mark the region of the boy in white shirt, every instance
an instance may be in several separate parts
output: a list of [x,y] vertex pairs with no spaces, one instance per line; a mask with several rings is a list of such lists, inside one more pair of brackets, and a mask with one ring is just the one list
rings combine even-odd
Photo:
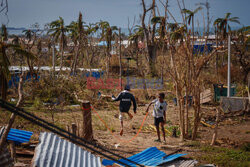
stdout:
[[153,100],[149,105],[146,111],[147,113],[149,109],[149,108],[153,103],[153,111],[154,123],[156,127],[158,139],[154,141],[159,142],[160,142],[160,134],[159,125],[160,125],[162,130],[164,142],[166,142],[165,135],[164,125],[166,121],[166,114],[167,104],[165,100],[164,102],[165,94],[163,93],[159,93],[158,99]]

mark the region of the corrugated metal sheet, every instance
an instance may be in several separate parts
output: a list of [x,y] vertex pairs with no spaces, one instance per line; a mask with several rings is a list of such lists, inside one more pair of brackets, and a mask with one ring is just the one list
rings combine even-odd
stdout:
[[86,151],[74,144],[63,139],[52,133],[44,132],[40,134],[39,140],[39,144],[36,148],[34,158],[33,156],[32,165],[30,166],[37,167],[101,167],[101,163],[100,158],[95,156],[89,152]]
[[[8,140],[13,141],[18,144],[22,143],[26,143],[29,142],[30,139],[33,133],[33,132],[26,131],[22,130],[14,129],[11,128],[8,134],[7,139]],[[3,127],[2,129],[1,127],[0,133],[0,137],[1,137],[5,127]]]
[[175,160],[173,161],[159,166],[164,167],[193,167],[199,162],[195,160]]
[[13,159],[12,159],[8,150],[6,146],[7,145],[5,145],[2,152],[0,154],[0,167],[12,167],[13,165]]
[[[167,155],[163,152],[159,150],[155,147],[150,147],[143,151],[128,158],[127,159],[131,160],[138,163],[139,164],[147,166],[157,166],[164,163],[169,162],[178,158],[185,155],[187,154],[176,154],[167,156],[164,160],[163,157]],[[103,165],[106,166],[111,165],[115,162],[113,161],[104,159],[102,162]],[[128,165],[132,166],[136,166],[136,165],[129,162],[123,159],[120,160],[120,161],[125,163]]]

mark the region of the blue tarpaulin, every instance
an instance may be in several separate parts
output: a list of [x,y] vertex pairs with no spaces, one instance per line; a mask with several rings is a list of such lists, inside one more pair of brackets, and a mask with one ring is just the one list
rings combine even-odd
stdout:
[[[33,132],[26,131],[22,130],[14,129],[11,128],[8,134],[7,139],[7,140],[12,141],[13,141],[17,144],[25,143],[29,142],[30,139],[33,133]],[[0,131],[0,139],[3,133],[5,128],[3,127]]]
[[86,73],[86,77],[95,77],[97,79],[101,78],[103,76],[104,72],[102,71],[91,71],[93,72],[88,72]]
[[197,44],[193,46],[194,48],[193,49],[193,53],[196,54],[205,53],[203,52],[209,53],[213,50],[212,45],[213,44],[206,44],[206,48],[207,47],[205,51],[205,45],[203,44]]
[[[178,158],[185,155],[187,154],[176,154],[170,155],[163,159],[163,157],[167,155],[163,152],[159,150],[155,147],[150,147],[139,153],[127,158],[128,159],[142,165],[149,166],[156,166],[164,163],[169,162]],[[113,165],[115,162],[111,160],[106,160],[105,158],[102,162],[102,163],[104,166]],[[118,161],[120,161],[130,166],[135,167],[136,167],[136,165],[123,159],[122,159]],[[124,165],[118,164],[122,166]]]
[[[96,45],[101,46],[107,46],[107,42],[105,41],[101,41]],[[111,41],[112,46],[115,42],[113,41]]]
[[[12,87],[12,86],[17,88],[18,86],[19,80],[20,82],[20,78],[19,74],[14,74],[16,75],[12,75],[11,78],[8,83],[8,87]],[[30,81],[32,77],[31,74],[30,73],[26,73],[28,74],[24,77],[24,81]],[[37,81],[39,81],[40,77],[41,76],[37,76],[36,82]],[[35,76],[33,76],[33,77],[35,80]]]

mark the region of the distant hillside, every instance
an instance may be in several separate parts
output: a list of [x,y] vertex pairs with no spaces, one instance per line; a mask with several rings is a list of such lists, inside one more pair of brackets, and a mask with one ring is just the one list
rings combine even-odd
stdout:
[[[21,28],[12,27],[8,27],[7,30],[10,35],[19,35],[23,34],[22,32],[28,28],[21,27]],[[196,27],[195,30],[197,33],[198,31],[200,35],[202,35],[204,30],[205,29],[201,27],[199,28]],[[129,35],[129,32],[127,28],[121,28],[121,32],[127,35]],[[238,26],[236,27],[232,27],[231,26],[232,30],[236,30],[241,28],[243,27]],[[210,34],[214,34],[214,28],[212,27],[210,27]],[[132,32],[133,34],[133,31]]]
[[26,28],[20,27],[22,28],[8,27],[7,28],[8,34],[13,35],[21,35],[24,30],[26,30]]

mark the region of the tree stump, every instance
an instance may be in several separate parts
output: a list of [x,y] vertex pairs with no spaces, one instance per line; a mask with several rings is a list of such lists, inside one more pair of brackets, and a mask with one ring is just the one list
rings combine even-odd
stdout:
[[220,119],[220,111],[217,107],[216,112],[216,121],[214,131],[212,138],[211,144],[209,144],[213,146],[216,142],[218,130],[218,127]]
[[[77,133],[77,127],[75,123],[72,123],[72,132],[76,137]],[[74,136],[73,138],[75,138]]]
[[82,137],[87,140],[90,141],[92,141],[94,139],[93,136],[92,119],[91,110],[91,106],[89,101],[85,101],[83,102],[82,103],[82,108],[83,118],[83,122]]
[[14,141],[10,141],[10,145],[11,157],[14,161],[15,163],[16,161],[16,150]]

